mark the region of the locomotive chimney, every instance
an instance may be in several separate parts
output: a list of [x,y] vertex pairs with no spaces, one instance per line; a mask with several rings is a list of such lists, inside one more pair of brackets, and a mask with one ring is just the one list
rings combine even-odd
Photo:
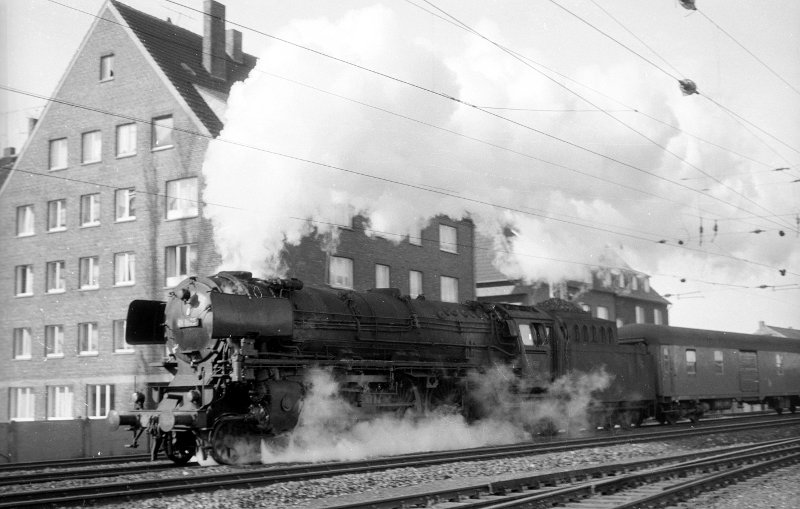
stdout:
[[219,79],[226,80],[227,76],[226,41],[225,28],[225,6],[214,0],[205,0],[204,5],[204,27],[202,51],[203,51],[203,64],[206,70],[214,77]]

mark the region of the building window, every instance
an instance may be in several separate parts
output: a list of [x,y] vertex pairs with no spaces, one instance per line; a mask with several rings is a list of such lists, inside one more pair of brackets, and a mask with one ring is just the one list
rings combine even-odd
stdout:
[[81,226],[85,227],[96,226],[100,224],[100,194],[98,193],[81,196]]
[[663,313],[661,309],[654,309],[654,323],[657,325],[663,325],[664,323],[663,317]]
[[451,253],[458,253],[457,244],[457,229],[453,227],[445,225],[439,225],[440,241],[440,250]]
[[84,164],[97,162],[101,161],[102,141],[101,133],[99,130],[85,133],[82,134],[82,155],[81,162]]
[[24,327],[26,328],[15,328],[13,334],[13,358],[23,360],[31,359],[31,355],[32,341],[30,328]]
[[173,119],[172,115],[168,115],[152,119],[152,149],[154,150],[171,147],[173,146]]
[[118,222],[136,220],[134,205],[135,195],[135,190],[131,188],[129,189],[120,189],[115,191],[115,220]]
[[624,288],[626,283],[625,275],[624,273],[620,273],[618,277],[618,285],[620,288]]
[[650,289],[650,285],[649,280],[648,278],[643,278],[643,287],[645,292],[649,293]]
[[100,81],[105,81],[113,79],[114,75],[113,65],[114,61],[114,57],[113,53],[108,55],[105,55],[100,58]]
[[329,284],[333,287],[351,289],[353,288],[353,260],[348,258],[339,257],[331,255],[329,263]]
[[638,277],[636,276],[632,276],[631,279],[631,288],[633,291],[637,291],[638,289]]
[[34,226],[35,222],[34,217],[34,210],[33,205],[25,205],[17,207],[16,214],[17,236],[21,237],[34,235],[35,231]]
[[114,284],[118,286],[129,285],[135,284],[135,253],[131,252],[115,253],[114,263],[115,269],[115,277]]
[[49,169],[53,170],[66,169],[68,164],[67,157],[67,138],[62,138],[49,141]]
[[46,263],[46,293],[60,293],[65,291],[65,281],[64,277],[65,271],[65,261],[52,261]]
[[113,320],[113,337],[114,351],[118,353],[134,352],[133,346],[127,343],[125,339],[126,329],[126,319]]
[[418,246],[422,246],[422,229],[415,229],[410,233],[408,238],[409,244]]
[[29,387],[18,387],[10,389],[10,420],[15,421],[30,421],[34,420],[34,397],[33,388]]
[[63,357],[64,353],[63,347],[64,345],[64,334],[62,325],[49,325],[45,327],[45,352],[47,357]]
[[132,123],[116,126],[116,157],[125,157],[135,155],[137,151],[137,125]]
[[166,248],[166,286],[171,288],[175,286],[195,271],[196,257],[196,251],[192,244],[186,244],[184,245],[170,246]]
[[635,323],[640,324],[641,324],[645,323],[645,315],[644,308],[641,306],[635,306]]
[[47,227],[49,232],[63,231],[66,230],[66,200],[64,199],[48,201],[48,223]]
[[333,226],[344,229],[353,229],[353,221],[355,210],[353,207],[346,203],[338,203],[332,205],[330,221]]
[[715,350],[713,356],[714,354],[714,369],[716,374],[722,375],[724,372],[724,361],[723,352],[719,350]]
[[21,265],[15,267],[15,296],[28,296],[33,295],[33,265]]
[[458,285],[458,279],[456,278],[445,276],[441,276],[440,280],[441,288],[441,301],[446,302],[459,302]]
[[687,374],[696,374],[696,350],[692,349],[687,349],[685,354],[686,362],[686,368]]
[[375,267],[375,288],[390,288],[390,267],[386,265],[376,264]]
[[68,386],[47,386],[47,419],[70,419],[73,417],[72,413],[73,404],[72,389]]
[[776,352],[775,357],[776,374],[780,376],[784,374],[783,365],[784,365],[783,360],[783,355],[781,354],[777,354]]
[[189,217],[193,217],[198,215],[198,179],[193,177],[171,181],[167,182],[166,188],[167,210],[167,219],[175,219]]
[[78,324],[79,355],[94,355],[98,354],[99,337],[97,323],[95,322],[87,322]]
[[91,384],[87,386],[87,413],[89,418],[98,418],[107,417],[109,411],[113,409],[114,393],[114,385],[95,385]]
[[624,320],[621,318],[616,318],[615,323],[618,328],[623,326],[624,324]]
[[603,319],[608,320],[609,318],[609,311],[607,307],[603,306],[597,306],[596,309],[596,317],[600,319]]
[[95,256],[96,257],[88,257],[80,258],[79,263],[79,289],[95,289],[99,288],[99,258]]
[[409,273],[409,294],[413,299],[423,294],[422,279],[423,273],[418,271],[412,270]]

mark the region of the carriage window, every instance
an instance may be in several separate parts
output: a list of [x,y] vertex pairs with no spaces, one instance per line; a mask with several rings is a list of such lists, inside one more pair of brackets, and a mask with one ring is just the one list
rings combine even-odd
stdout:
[[692,349],[686,349],[686,366],[687,374],[696,374],[696,350]]
[[519,324],[520,333],[522,341],[525,346],[534,346],[530,325],[526,324]]
[[724,370],[724,360],[722,351],[716,350],[714,353],[714,358],[715,374],[723,374]]
[[775,358],[776,370],[777,375],[783,375],[783,359],[781,354],[776,354]]

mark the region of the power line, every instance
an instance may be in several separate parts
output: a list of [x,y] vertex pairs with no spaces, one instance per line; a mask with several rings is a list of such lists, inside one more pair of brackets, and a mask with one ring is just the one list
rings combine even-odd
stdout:
[[[686,189],[746,212],[750,212],[741,207],[726,201],[711,194],[697,190],[644,169],[561,138],[528,125],[498,114],[466,101],[441,92],[417,84],[329,54],[273,35],[242,24],[227,20],[225,22],[253,32],[283,43],[333,60],[376,75],[414,88],[423,91],[477,110],[522,128],[527,129],[585,152],[589,153]],[[629,126],[612,115],[608,115],[679,159],[686,164],[707,175],[707,173],[681,158],[653,140]],[[738,191],[719,181],[719,184],[765,211],[774,217],[774,213]],[[215,17],[198,9],[196,9],[185,5],[173,0],[165,0],[169,2],[208,16]],[[582,98],[592,106],[597,107],[586,99]],[[48,0],[57,4],[55,0]],[[467,29],[479,35],[471,29]],[[489,41],[501,48],[501,46]],[[556,82],[560,86],[564,86]]]
[[[309,159],[279,152],[220,137],[215,138],[211,135],[198,132],[190,129],[177,127],[173,125],[172,130],[193,136],[213,140],[312,165],[318,166],[426,192],[493,208],[517,213],[609,234],[641,241],[653,244],[669,244],[665,241],[652,238],[646,238],[641,236],[614,230],[608,224],[603,228],[567,219],[560,218],[518,207],[505,206],[481,199],[461,195],[451,192],[435,189],[429,187],[371,174]],[[31,96],[72,107],[108,115],[148,125],[155,125],[154,121],[143,119],[129,115],[107,111],[99,108],[82,105],[61,99],[53,98],[47,98],[0,84],[0,89],[6,90]],[[752,260],[734,256],[728,253],[719,253],[715,255],[723,258],[776,270],[773,266]],[[79,182],[99,186],[100,184],[64,177],[60,175],[46,174],[29,170],[15,169],[13,171],[53,178],[60,178],[68,181]],[[680,244],[676,247],[705,254],[709,253]],[[101,185],[105,187],[113,187],[108,185]],[[792,275],[800,275],[791,272]]]

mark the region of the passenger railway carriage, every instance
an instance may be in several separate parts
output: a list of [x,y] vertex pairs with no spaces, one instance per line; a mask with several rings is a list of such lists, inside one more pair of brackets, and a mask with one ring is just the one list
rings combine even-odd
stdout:
[[764,404],[781,413],[785,408],[794,413],[800,402],[800,342],[791,339],[768,336],[644,324],[622,326],[618,331],[621,343],[646,347],[653,361],[655,372],[654,380],[657,396],[656,414],[660,421],[672,422],[681,417],[697,419],[707,410],[726,410],[739,403]]

